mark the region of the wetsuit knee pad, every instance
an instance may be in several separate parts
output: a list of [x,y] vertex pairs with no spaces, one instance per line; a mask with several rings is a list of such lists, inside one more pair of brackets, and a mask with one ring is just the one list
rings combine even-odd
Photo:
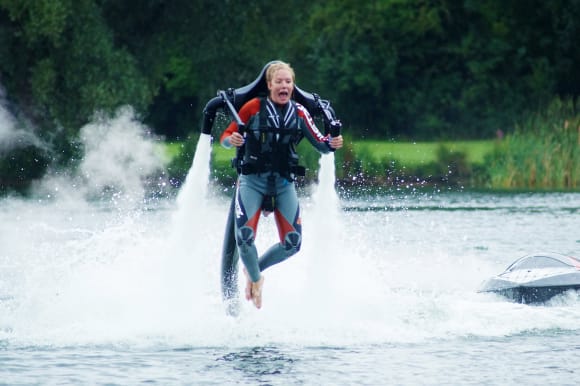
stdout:
[[242,248],[252,246],[254,242],[254,232],[252,228],[250,227],[244,226],[238,230],[238,234],[237,241],[238,246]]
[[297,232],[290,232],[286,234],[284,241],[284,248],[286,252],[290,255],[297,253],[300,249],[301,245],[301,235]]

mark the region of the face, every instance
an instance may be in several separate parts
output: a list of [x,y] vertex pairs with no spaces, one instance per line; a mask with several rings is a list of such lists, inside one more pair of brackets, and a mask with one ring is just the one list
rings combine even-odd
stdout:
[[278,69],[274,74],[272,79],[268,83],[268,88],[270,92],[270,98],[274,103],[282,105],[289,102],[293,91],[294,85],[292,75],[289,70],[283,69]]

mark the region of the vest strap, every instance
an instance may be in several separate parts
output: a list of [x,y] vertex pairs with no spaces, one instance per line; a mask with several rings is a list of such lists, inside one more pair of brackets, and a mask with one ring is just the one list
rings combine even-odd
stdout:
[[274,114],[268,106],[267,98],[260,98],[260,110],[255,120],[251,120],[246,128],[246,143],[238,150],[238,156],[232,162],[238,173],[246,175],[250,174],[277,173],[293,182],[295,176],[305,176],[305,170],[303,166],[298,165],[298,156],[295,150],[295,146],[300,139],[298,110],[292,105],[287,108],[293,107],[293,116],[288,121],[289,125],[285,124],[284,117],[272,118],[268,115]]

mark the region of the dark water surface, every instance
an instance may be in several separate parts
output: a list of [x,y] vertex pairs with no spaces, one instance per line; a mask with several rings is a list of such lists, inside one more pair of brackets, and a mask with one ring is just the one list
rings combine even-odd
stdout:
[[[157,207],[121,209],[91,202],[5,199],[0,202],[2,220],[0,266],[0,384],[270,384],[274,385],[313,384],[576,384],[580,376],[576,366],[580,360],[580,298],[571,292],[540,306],[514,304],[494,296],[476,293],[478,285],[486,278],[503,270],[509,263],[524,254],[545,250],[580,256],[580,194],[488,194],[462,192],[402,196],[398,195],[342,199],[335,214],[322,213],[309,195],[303,201],[306,242],[300,255],[266,272],[264,308],[258,312],[245,302],[239,318],[226,317],[219,296],[219,252],[225,199],[210,199],[200,215],[180,219],[172,202],[157,202]],[[261,220],[262,249],[276,235],[271,220]],[[174,229],[191,229],[183,237]],[[196,229],[199,218],[206,220]],[[182,240],[194,239],[188,246]]]

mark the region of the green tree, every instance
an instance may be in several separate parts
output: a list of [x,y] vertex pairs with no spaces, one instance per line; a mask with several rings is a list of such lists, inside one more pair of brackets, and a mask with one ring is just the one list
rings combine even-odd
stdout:
[[140,68],[157,87],[155,98],[150,106],[147,119],[152,125],[171,137],[183,138],[193,130],[198,130],[204,103],[216,95],[218,89],[241,86],[253,80],[263,65],[270,60],[279,58],[287,60],[290,49],[289,36],[300,33],[301,8],[308,2],[301,0],[296,2],[276,3],[264,0],[252,0],[244,2],[197,0],[177,0],[169,2],[156,0],[142,1],[137,8],[133,2],[105,1],[101,4],[109,26],[115,31],[115,41],[139,59]]
[[238,87],[252,81],[265,63],[275,58],[290,61],[297,71],[297,85],[330,100],[347,129],[359,136],[420,139],[489,137],[498,129],[509,130],[525,113],[539,109],[556,95],[576,97],[580,94],[580,51],[578,47],[580,0],[529,1],[509,0],[375,0],[365,1],[345,0],[274,2],[263,0],[234,1],[186,0],[0,0],[0,80],[11,100],[41,127],[44,138],[52,138],[64,148],[75,139],[76,133],[95,111],[112,111],[124,104],[131,104],[155,131],[170,138],[184,138],[198,129],[203,106],[219,89]]
[[577,95],[580,91],[578,50],[573,48],[577,43],[571,36],[578,36],[579,1],[523,2],[515,0],[493,0],[484,2],[463,0],[376,0],[362,3],[352,0],[327,2],[317,5],[310,19],[311,25],[321,27],[318,37],[309,39],[311,68],[318,69],[319,88],[335,94],[339,110],[346,112],[347,121],[362,128],[362,134],[373,136],[402,136],[418,138],[491,136],[498,128],[506,129],[513,126],[513,122],[530,110],[535,110],[546,104],[554,93]]
[[111,32],[104,20],[98,4],[92,0],[0,0],[0,18],[4,26],[0,33],[4,47],[9,47],[10,53],[0,66],[3,81],[9,93],[27,113],[45,127],[52,127],[51,122],[56,122],[72,136],[97,111],[112,111],[124,104],[130,104],[142,111],[147,107],[152,96],[151,87],[136,65],[136,59],[125,50],[114,45]]

